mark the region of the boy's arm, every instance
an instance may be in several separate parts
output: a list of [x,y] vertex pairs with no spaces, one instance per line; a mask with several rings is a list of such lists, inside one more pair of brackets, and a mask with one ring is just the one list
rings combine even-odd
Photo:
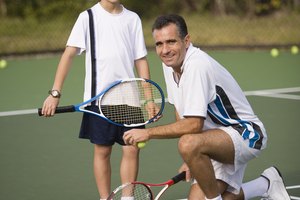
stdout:
[[144,58],[141,58],[137,60],[135,60],[135,66],[139,77],[141,78],[150,79],[150,74],[148,62],[146,57],[142,57]]
[[[78,48],[74,47],[66,47],[66,48],[62,56],[58,65],[52,90],[56,90],[60,92],[61,92],[65,79],[70,69],[74,56],[77,55]],[[47,117],[52,116],[53,116],[55,112],[55,108],[58,106],[59,102],[59,98],[54,98],[53,96],[49,95],[45,100],[43,104],[42,110],[42,114]]]
[[70,69],[74,56],[76,56],[78,51],[78,48],[74,47],[66,47],[66,48],[60,60],[56,73],[54,83],[52,89],[55,90],[61,91],[63,86],[64,81]]

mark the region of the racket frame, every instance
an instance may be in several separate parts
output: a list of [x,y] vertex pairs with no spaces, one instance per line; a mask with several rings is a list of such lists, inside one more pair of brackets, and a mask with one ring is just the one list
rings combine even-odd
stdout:
[[[145,125],[154,122],[157,117],[161,115],[164,109],[165,103],[165,99],[163,91],[159,85],[153,81],[148,79],[140,78],[126,78],[128,79],[124,79],[113,82],[111,85],[101,92],[95,96],[90,99],[78,104],[74,105],[57,107],[55,113],[60,113],[73,112],[77,111],[78,112],[84,112],[95,115],[104,119],[113,124],[118,126],[129,127],[136,127]],[[158,113],[155,116],[148,120],[142,123],[132,124],[121,124],[113,121],[108,118],[103,114],[101,110],[101,106],[99,106],[99,113],[94,112],[83,108],[90,103],[99,99],[99,101],[100,101],[104,94],[111,89],[124,82],[130,82],[132,81],[142,81],[147,82],[153,85],[157,88],[161,95],[161,100],[162,100],[160,109]],[[41,109],[41,107],[38,111],[39,115],[42,116]]]
[[[85,112],[89,112],[87,113],[93,114],[102,118],[103,118],[111,123],[119,126],[130,127],[136,127],[148,124],[154,122],[155,119],[162,114],[165,104],[165,99],[163,91],[158,84],[151,80],[142,78],[127,78],[129,79],[124,79],[117,81],[116,81],[103,91],[94,97],[82,103],[78,104],[74,106],[76,111]],[[99,99],[100,102],[102,98],[106,92],[120,84],[124,82],[138,81],[138,80],[142,81],[147,82],[153,85],[158,89],[160,93],[162,98],[161,107],[158,113],[152,118],[142,123],[133,124],[127,125],[129,124],[123,124],[117,123],[107,118],[103,114],[101,110],[101,106],[99,106],[99,112],[101,113],[96,113],[92,111],[87,110],[82,108],[83,106],[96,100]]]
[[[130,185],[142,185],[147,188],[152,198],[151,200],[156,200],[160,199],[160,198],[167,189],[171,186],[185,179],[186,172],[184,171],[175,176],[169,180],[165,182],[156,184],[152,183],[148,183],[136,181],[131,183],[126,183],[116,188],[108,198],[107,200],[109,200],[113,199],[114,195],[121,190],[126,187]],[[156,196],[154,199],[153,198],[153,193],[151,189],[151,187],[158,187],[160,186],[164,186]]]

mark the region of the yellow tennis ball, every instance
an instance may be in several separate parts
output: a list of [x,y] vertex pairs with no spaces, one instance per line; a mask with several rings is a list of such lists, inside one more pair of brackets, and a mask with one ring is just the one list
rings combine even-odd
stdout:
[[291,53],[294,54],[294,55],[299,53],[299,48],[295,45],[291,47]]
[[143,148],[147,145],[146,144],[145,142],[139,142],[137,146],[139,147],[137,148]]
[[276,48],[272,48],[270,52],[271,56],[273,57],[277,57],[279,54],[279,50]]
[[7,67],[7,61],[5,60],[0,60],[0,69],[3,69]]

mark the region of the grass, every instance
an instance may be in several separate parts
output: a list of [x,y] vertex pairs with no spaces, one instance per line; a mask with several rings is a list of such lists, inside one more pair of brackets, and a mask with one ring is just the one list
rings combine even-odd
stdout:
[[[202,46],[265,46],[295,44],[300,44],[300,14],[282,12],[272,16],[264,17],[243,18],[236,16],[216,16],[201,14],[182,14],[185,18],[187,22],[192,40],[195,44]],[[76,19],[49,20],[41,22],[34,20],[8,19],[2,18],[0,29],[0,55],[14,53],[34,52],[52,50],[63,49],[65,45],[73,25]],[[154,18],[149,19],[142,19],[146,43],[148,47],[153,47],[153,42],[151,32],[151,28]]]

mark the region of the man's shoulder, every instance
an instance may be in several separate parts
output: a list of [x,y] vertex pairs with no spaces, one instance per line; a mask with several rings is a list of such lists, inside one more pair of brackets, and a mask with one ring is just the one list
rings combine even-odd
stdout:
[[209,57],[210,57],[207,53],[203,51],[199,48],[197,47],[191,46],[188,51],[187,56],[186,54],[187,58],[187,62],[195,63],[199,63],[200,61],[200,63],[207,62],[209,61]]

